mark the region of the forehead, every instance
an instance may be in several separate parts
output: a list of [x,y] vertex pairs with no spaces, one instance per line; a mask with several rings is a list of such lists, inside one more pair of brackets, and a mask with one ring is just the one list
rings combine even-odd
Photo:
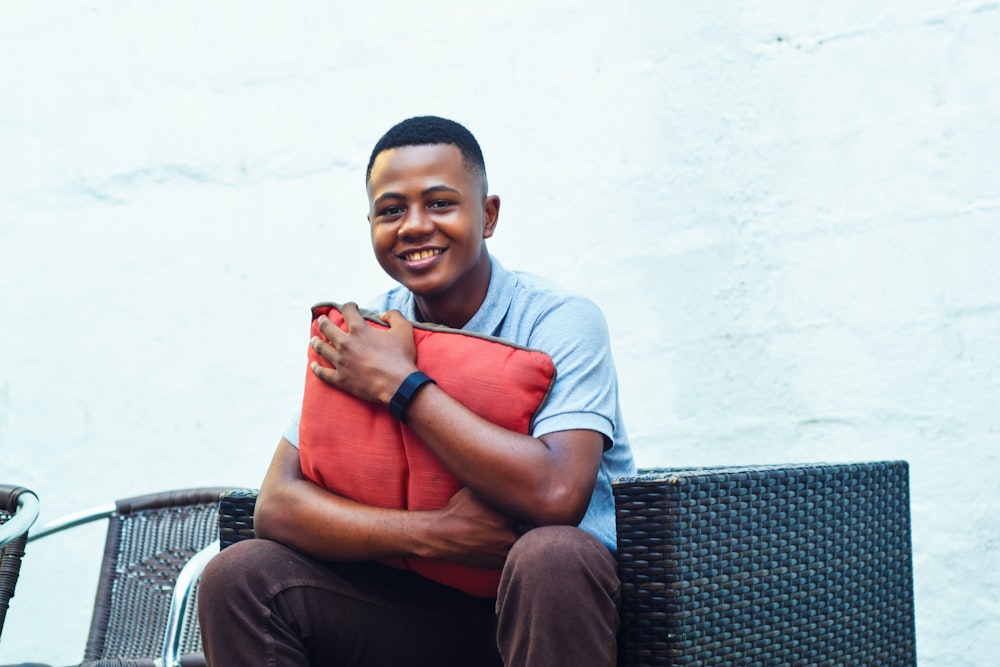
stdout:
[[463,191],[475,184],[465,165],[460,149],[456,146],[449,144],[429,144],[425,145],[406,146],[389,149],[378,154],[373,162],[368,185],[369,196],[374,198],[382,191],[395,189],[408,184],[421,184],[425,187],[430,185],[443,184]]

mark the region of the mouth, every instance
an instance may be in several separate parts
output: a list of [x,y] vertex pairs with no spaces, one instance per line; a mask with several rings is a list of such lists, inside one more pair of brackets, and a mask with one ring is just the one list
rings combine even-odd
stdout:
[[408,262],[419,262],[429,260],[443,253],[444,249],[422,249],[401,253],[398,257]]

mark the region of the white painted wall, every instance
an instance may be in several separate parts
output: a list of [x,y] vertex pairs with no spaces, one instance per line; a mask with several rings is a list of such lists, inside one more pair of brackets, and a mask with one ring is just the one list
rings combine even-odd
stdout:
[[[0,5],[0,478],[38,491],[45,521],[78,508],[148,491],[207,484],[257,485],[301,388],[309,306],[319,300],[366,299],[388,285],[367,249],[363,170],[372,142],[394,122],[417,113],[437,113],[466,122],[484,145],[493,189],[503,197],[501,226],[490,248],[509,266],[547,274],[592,296],[610,317],[629,424],[641,466],[903,458],[911,462],[919,654],[922,665],[987,665],[1000,653],[1000,468],[997,451],[1000,385],[1000,3],[987,0],[803,3],[569,2],[447,3],[51,1]],[[82,654],[100,549],[94,530],[32,546],[3,635],[0,659],[72,662]]]

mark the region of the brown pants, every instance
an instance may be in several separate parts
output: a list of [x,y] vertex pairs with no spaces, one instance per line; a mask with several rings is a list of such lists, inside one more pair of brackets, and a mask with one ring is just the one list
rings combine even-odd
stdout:
[[372,563],[329,563],[313,560],[274,542],[250,539],[228,548],[210,562],[200,584],[199,611],[206,654],[210,667],[289,666],[404,666],[468,667],[505,664],[510,666],[615,665],[618,622],[619,583],[613,557],[597,539],[576,528],[555,526],[533,529],[518,540],[508,556],[496,600],[471,596],[413,574]]

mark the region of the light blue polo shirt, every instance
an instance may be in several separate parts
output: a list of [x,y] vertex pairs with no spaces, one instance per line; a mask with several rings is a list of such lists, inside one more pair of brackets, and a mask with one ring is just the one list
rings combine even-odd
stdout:
[[[549,396],[536,416],[532,435],[538,437],[552,432],[581,429],[597,431],[605,437],[605,450],[590,504],[580,527],[594,535],[613,551],[616,547],[615,518],[611,481],[617,477],[635,473],[635,465],[620,409],[617,374],[611,352],[607,324],[601,311],[593,302],[532,274],[506,270],[496,258],[492,258],[491,279],[484,303],[462,330],[489,335],[548,353],[556,365],[556,379]],[[391,290],[364,307],[378,313],[396,309],[413,322],[418,319],[413,294],[401,286]],[[296,447],[298,439],[298,418],[297,414],[283,436]]]

